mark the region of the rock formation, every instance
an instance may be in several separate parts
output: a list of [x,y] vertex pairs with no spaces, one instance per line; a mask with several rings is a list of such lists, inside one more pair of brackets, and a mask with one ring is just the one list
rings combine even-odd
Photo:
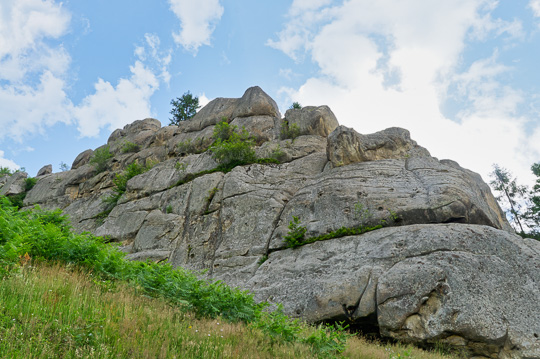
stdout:
[[[171,264],[197,270],[206,269],[209,277],[251,290],[258,300],[283,303],[286,313],[312,322],[347,320],[354,325],[371,324],[383,335],[421,344],[441,342],[467,350],[471,356],[495,358],[540,358],[540,242],[515,236],[490,190],[478,174],[460,167],[455,161],[436,159],[409,137],[409,131],[395,127],[366,136],[339,124],[328,106],[289,110],[282,119],[275,101],[256,86],[237,99],[218,98],[210,102],[192,119],[177,126],[162,127],[156,119],[139,120],[112,133],[107,144],[114,157],[108,160],[105,171],[98,174],[91,159],[95,151],[88,150],[77,156],[70,171],[42,175],[26,196],[25,205],[64,209],[77,231],[89,231],[121,243],[131,260],[168,260]],[[256,141],[258,157],[279,157],[281,164],[253,164],[236,167],[228,173],[210,171],[218,165],[207,149],[212,143],[214,126],[223,120],[249,131]],[[341,229],[384,224],[384,228],[362,234],[320,241],[291,250],[283,243],[293,216],[299,218],[307,239]],[[115,176],[133,162],[155,164],[149,171],[129,179],[126,190],[111,211],[104,199],[111,195]],[[2,187],[2,193],[18,192],[11,177]],[[295,139],[283,139],[283,129],[296,128]]]

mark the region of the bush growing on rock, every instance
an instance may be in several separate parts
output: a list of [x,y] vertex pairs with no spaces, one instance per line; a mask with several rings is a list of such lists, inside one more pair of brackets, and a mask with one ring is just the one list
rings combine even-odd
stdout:
[[239,165],[243,165],[256,162],[257,158],[254,150],[255,142],[244,128],[240,133],[236,132],[236,126],[230,126],[225,120],[216,125],[213,136],[215,140],[214,144],[208,149],[211,151],[214,158],[222,169],[231,169]]
[[94,153],[89,162],[94,165],[97,172],[97,173],[101,173],[107,169],[107,162],[111,157],[112,159],[113,155],[110,151],[110,149],[109,145],[107,145],[97,149]]

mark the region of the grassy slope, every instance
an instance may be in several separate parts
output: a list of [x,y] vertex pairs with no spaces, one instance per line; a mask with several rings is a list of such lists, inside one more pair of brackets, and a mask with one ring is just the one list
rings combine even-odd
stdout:
[[[169,265],[125,261],[122,253],[95,236],[72,234],[65,218],[58,212],[17,212],[8,201],[0,198],[0,321],[0,357],[49,358],[75,357],[120,358],[227,358],[322,357],[345,356],[357,358],[443,358],[405,347],[384,347],[376,345],[366,345],[365,341],[350,337],[343,330],[310,326],[288,318],[278,311],[267,313],[260,304],[255,303],[251,295],[218,282],[208,282],[198,279],[196,275],[180,268],[174,269]],[[43,263],[37,266],[29,266],[33,263]],[[52,260],[58,264],[51,266]]]

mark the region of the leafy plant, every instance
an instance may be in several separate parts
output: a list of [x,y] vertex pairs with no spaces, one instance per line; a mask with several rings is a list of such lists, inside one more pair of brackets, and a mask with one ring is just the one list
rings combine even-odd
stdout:
[[0,166],[0,176],[8,175],[12,175],[14,173],[10,168],[6,167],[4,167]]
[[211,151],[214,158],[218,163],[221,170],[228,171],[237,166],[256,162],[257,158],[253,149],[255,144],[248,132],[244,129],[239,133],[235,131],[236,126],[231,126],[224,121],[218,124],[214,129],[214,137],[215,141],[209,150]]
[[173,210],[172,205],[168,205],[166,208],[166,213],[169,214],[173,212]]
[[217,140],[226,141],[231,137],[234,132],[236,128],[236,126],[232,126],[228,123],[228,119],[224,116],[221,121],[217,124],[216,124],[214,128],[213,135],[214,140]]
[[62,172],[70,171],[69,170],[70,168],[69,167],[66,163],[62,162],[60,162],[59,167]]
[[288,224],[289,231],[285,237],[284,237],[287,248],[296,248],[304,244],[304,237],[307,230],[305,226],[300,225],[301,222],[299,218],[293,215],[293,220]]
[[302,107],[299,102],[293,102],[293,104],[288,108],[291,109],[301,109]]
[[369,210],[369,208],[364,208],[363,204],[359,203],[356,203],[354,207],[354,218],[358,220],[361,224],[365,224],[366,223],[371,219],[373,215]]
[[122,153],[126,153],[137,152],[140,150],[140,146],[132,142],[128,141],[127,141],[123,143],[121,150]]
[[101,173],[107,169],[107,163],[109,159],[113,157],[113,155],[110,151],[110,149],[109,145],[106,145],[102,147],[97,149],[93,154],[89,162],[94,165],[97,172],[97,173]]
[[171,100],[171,104],[173,107],[170,113],[173,116],[170,120],[170,125],[175,125],[179,126],[180,122],[188,120],[192,118],[200,107],[199,102],[199,98],[195,96],[195,97],[189,92],[184,93],[181,98],[176,98],[176,100]]
[[181,172],[185,172],[187,168],[187,164],[182,162],[177,162],[174,167],[175,167],[175,169]]
[[299,126],[295,123],[290,124],[287,120],[284,120],[281,125],[281,131],[280,129],[281,139],[291,139],[294,141],[300,134],[300,130]]
[[282,161],[285,154],[281,148],[279,144],[271,151],[270,158],[274,159],[279,162],[281,162]]
[[134,177],[147,171],[153,167],[153,164],[149,163],[147,165],[143,166],[138,163],[138,161],[136,161],[131,164],[127,166],[125,170],[119,174],[116,174],[115,178],[113,181],[114,186],[113,189],[113,194],[105,199],[105,201],[113,206],[115,206],[120,198],[125,192],[127,188],[127,184],[130,179]]

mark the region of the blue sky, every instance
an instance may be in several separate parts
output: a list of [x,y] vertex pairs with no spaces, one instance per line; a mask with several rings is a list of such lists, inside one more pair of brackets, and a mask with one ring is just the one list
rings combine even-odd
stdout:
[[294,100],[304,105],[329,105],[342,125],[355,128],[359,133],[370,133],[394,126],[408,129],[415,140],[438,158],[450,158],[486,178],[494,162],[509,168],[524,182],[531,181],[529,166],[540,158],[540,0],[451,0],[445,1],[401,0],[293,0],[254,1],[240,0],[85,1],[67,0],[1,0],[0,5],[0,127],[0,166],[25,167],[32,177],[42,165],[51,164],[57,172],[61,161],[69,165],[80,152],[103,145],[112,131],[138,119],[154,117],[167,126],[171,99],[190,91],[204,103],[216,97],[240,97],[248,87],[258,85],[277,101],[283,114]]

